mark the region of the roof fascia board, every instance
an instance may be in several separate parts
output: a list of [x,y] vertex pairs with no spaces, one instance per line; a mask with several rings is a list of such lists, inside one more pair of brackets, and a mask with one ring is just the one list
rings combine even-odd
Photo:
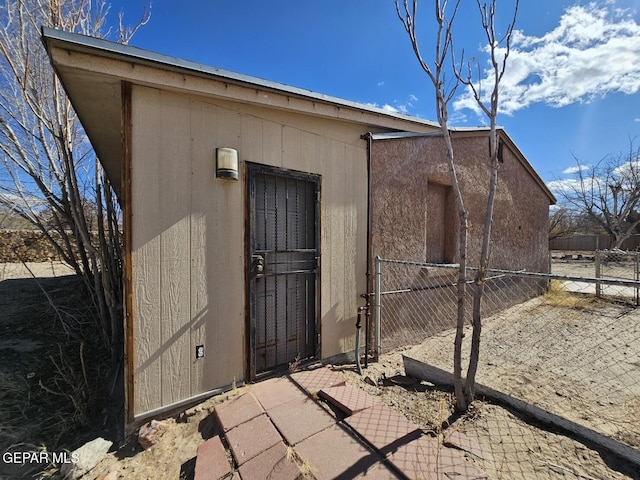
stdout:
[[[141,67],[175,73],[173,83],[162,86],[183,90],[200,91],[207,94],[207,89],[198,79],[209,82],[213,79],[224,85],[224,89],[214,93],[234,100],[240,91],[230,87],[254,90],[254,95],[244,95],[240,100],[272,107],[300,110],[309,113],[308,104],[312,105],[313,114],[381,127],[399,129],[417,129],[427,131],[439,127],[437,123],[419,118],[388,111],[383,109],[322,94],[311,91],[204,65],[194,62],[164,55],[138,48],[88,36],[42,27],[42,39],[55,65],[62,65],[79,69],[86,69],[87,59],[94,55],[111,61],[109,69],[99,69],[95,72],[143,84],[159,86],[158,82],[152,80],[151,71]],[[82,62],[72,60],[74,54],[82,57]],[[56,54],[56,48],[66,52],[67,56]],[[117,63],[125,64],[127,68],[115,68]],[[168,80],[169,76],[165,75],[162,80]]]

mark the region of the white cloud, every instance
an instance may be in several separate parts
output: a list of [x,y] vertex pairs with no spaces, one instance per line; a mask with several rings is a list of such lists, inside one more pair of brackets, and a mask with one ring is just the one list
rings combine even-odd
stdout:
[[[515,30],[506,72],[502,80],[500,93],[502,113],[510,114],[536,103],[542,103],[554,107],[560,107],[579,102],[587,102],[614,92],[633,94],[640,90],[640,26],[627,12],[617,8],[610,1],[604,4],[593,2],[586,5],[575,5],[566,9],[555,28],[542,36],[530,36]],[[456,109],[468,108],[480,112],[472,96],[467,92],[453,104]],[[484,73],[483,84],[492,81],[488,68]]]
[[410,94],[407,101],[403,103],[400,101],[395,99],[390,103],[386,103],[381,106],[375,102],[370,102],[365,104],[376,108],[380,108],[388,112],[395,113],[409,114],[413,110],[415,106],[413,102],[419,101],[416,95]]
[[399,109],[388,104],[384,104],[381,108],[386,111],[394,113],[399,113],[400,111]]
[[376,103],[366,103],[366,105],[377,108],[380,108],[385,111],[393,113],[399,113],[408,114],[410,109],[413,105],[409,102],[406,104],[402,104],[396,103],[395,106],[387,103],[381,106]]
[[575,179],[564,179],[562,180],[557,180],[551,181],[546,184],[548,189],[553,192],[568,192],[573,190],[580,186],[580,181]]
[[640,170],[640,158],[632,161],[626,162],[620,165],[613,170],[613,174],[620,177],[625,178],[636,179]]
[[574,174],[583,171],[589,170],[589,167],[584,165],[577,165],[579,166],[570,167],[566,169],[561,173],[565,174]]

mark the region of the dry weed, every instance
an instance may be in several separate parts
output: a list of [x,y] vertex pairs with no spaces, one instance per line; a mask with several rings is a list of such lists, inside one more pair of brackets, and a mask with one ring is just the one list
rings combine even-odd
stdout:
[[[0,351],[0,416],[3,420],[0,432],[0,450],[18,442],[45,446],[49,449],[74,448],[88,436],[93,428],[99,428],[102,418],[101,412],[108,384],[105,380],[109,364],[108,353],[101,349],[95,331],[83,330],[86,322],[79,317],[88,318],[92,313],[89,299],[84,296],[76,279],[69,277],[59,278],[17,279],[0,282],[0,304],[4,304],[2,322],[4,338],[11,346]],[[15,346],[37,345],[27,350],[21,350]],[[78,340],[83,334],[90,338],[85,342]],[[51,306],[52,301],[58,310]]]
[[312,479],[316,478],[314,474],[315,469],[311,465],[309,462],[303,461],[291,446],[287,446],[286,454],[285,457],[286,461],[291,461],[297,463],[300,474],[297,478],[300,479]]
[[297,372],[298,369],[300,364],[301,358],[299,353],[292,362],[288,364],[289,373],[293,374],[293,373]]
[[593,303],[593,298],[583,295],[570,292],[563,288],[562,281],[556,280],[552,280],[549,290],[541,297],[541,303],[548,306],[570,308],[570,309],[583,310],[590,308]]
[[298,478],[307,479],[311,479],[316,478],[314,472],[315,470],[308,461],[299,466],[300,473],[300,477]]

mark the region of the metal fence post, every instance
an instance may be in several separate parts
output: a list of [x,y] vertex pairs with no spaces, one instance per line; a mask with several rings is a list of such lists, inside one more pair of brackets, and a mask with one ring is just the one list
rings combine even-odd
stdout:
[[[634,256],[635,257],[634,268],[635,272],[633,273],[635,274],[633,279],[637,282],[640,278],[640,265],[638,265],[638,258],[640,258],[640,253],[636,252]],[[637,286],[636,289],[636,308],[640,303],[640,291]]]
[[[596,249],[595,254],[595,278],[601,278],[601,267],[602,251]],[[595,292],[597,298],[601,297],[601,284],[598,282],[596,282],[595,287]]]
[[375,341],[375,358],[378,359],[381,351],[381,258],[378,256],[375,257],[374,284],[374,309]]

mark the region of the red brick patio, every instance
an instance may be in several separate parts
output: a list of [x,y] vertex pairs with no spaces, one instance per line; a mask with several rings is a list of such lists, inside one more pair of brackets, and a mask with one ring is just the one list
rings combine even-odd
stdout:
[[[476,479],[487,478],[485,474],[464,459],[457,449],[447,447],[422,431],[403,416],[381,404],[373,397],[356,387],[346,386],[341,376],[327,367],[323,367],[261,382],[254,385],[244,394],[217,407],[215,414],[224,434],[203,443],[198,450],[195,474],[195,480],[229,478],[247,480],[284,480],[300,478],[333,479],[384,479],[413,478],[438,479]],[[446,445],[476,444],[457,433]],[[320,403],[319,397],[334,406],[335,412]],[[230,450],[232,457],[225,455],[223,444]]]

